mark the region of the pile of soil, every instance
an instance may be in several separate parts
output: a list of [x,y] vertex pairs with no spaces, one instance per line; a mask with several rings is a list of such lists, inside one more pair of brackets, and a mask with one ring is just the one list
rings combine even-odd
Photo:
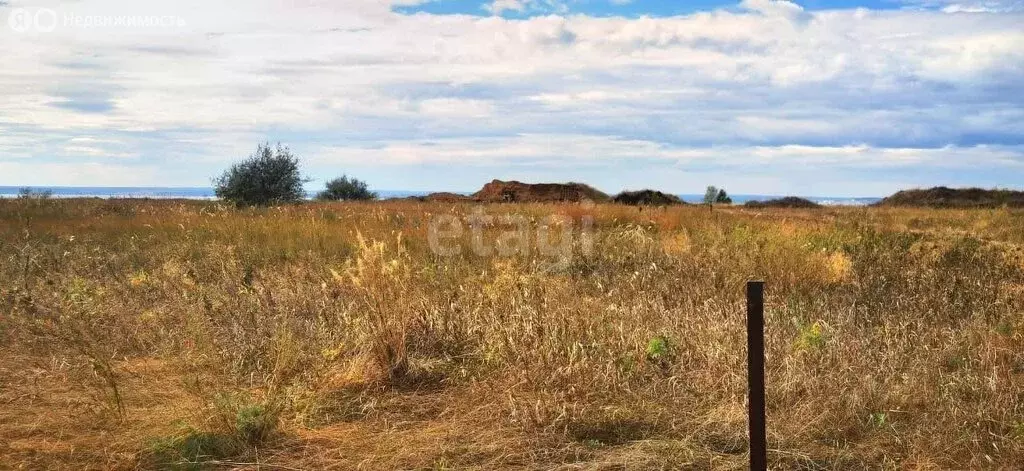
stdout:
[[579,202],[588,200],[596,202],[604,202],[610,199],[608,195],[590,186],[580,183],[569,183],[561,184],[553,183],[529,184],[516,181],[509,181],[493,180],[472,196],[474,200],[485,202]]
[[445,192],[437,192],[422,196],[410,196],[401,199],[412,201],[427,202],[455,203],[466,202],[475,202],[474,198],[470,196],[455,193]]
[[421,201],[430,202],[443,202],[447,203],[468,202],[475,201],[472,197],[465,195],[447,192],[441,192],[437,193],[432,193],[422,197]]
[[625,191],[620,193],[613,198],[614,202],[622,204],[637,205],[650,205],[661,206],[682,204],[686,204],[682,199],[675,195],[668,194],[654,190],[646,189],[638,191]]
[[928,189],[916,189],[899,191],[876,204],[880,206],[913,206],[947,208],[990,208],[1006,206],[1011,207],[1024,207],[1024,191],[1019,191],[1000,189],[991,190],[978,188],[969,188],[957,189],[945,187],[935,187]]
[[744,206],[759,208],[801,208],[808,209],[819,208],[823,207],[819,204],[804,198],[789,196],[785,197],[763,201],[748,201]]

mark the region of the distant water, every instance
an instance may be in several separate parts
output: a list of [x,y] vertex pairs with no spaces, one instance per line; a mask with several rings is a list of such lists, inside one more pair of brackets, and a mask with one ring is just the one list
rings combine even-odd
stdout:
[[[36,192],[50,192],[54,198],[135,198],[209,200],[216,199],[213,188],[204,187],[27,187]],[[427,195],[430,192],[396,191],[376,191],[382,199]],[[21,189],[26,187],[4,186],[0,186],[0,198],[16,197]]]
[[35,192],[51,192],[53,197],[62,198],[88,198],[92,197],[105,198],[146,198],[169,199],[215,199],[213,188],[187,187],[57,187],[24,187],[0,186],[0,197],[16,197],[22,188],[29,188]]
[[[881,201],[882,198],[874,197],[843,197],[821,196],[801,196],[801,197],[822,205],[833,206],[863,206],[872,204]],[[782,197],[778,195],[729,194],[735,204],[743,204],[749,201],[763,201]],[[679,196],[685,201],[691,203],[699,203],[703,202],[704,194],[684,194]]]
[[[58,198],[77,198],[88,197],[111,198],[193,199],[202,200],[215,199],[213,189],[204,187],[29,187],[34,191],[48,191]],[[849,197],[805,196],[805,198],[823,205],[838,205],[861,206],[878,202],[881,198],[869,197]],[[426,195],[430,192],[391,190],[377,190],[379,196],[384,199]],[[780,197],[773,195],[751,195],[738,194],[730,196],[737,205],[752,200],[765,200]],[[0,186],[0,198],[17,196],[22,187],[10,186]],[[685,202],[698,203],[702,201],[704,194],[684,194],[680,196]]]

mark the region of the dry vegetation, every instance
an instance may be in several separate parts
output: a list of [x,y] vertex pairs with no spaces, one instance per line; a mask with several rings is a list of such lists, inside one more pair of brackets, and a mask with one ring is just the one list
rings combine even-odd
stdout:
[[778,469],[923,469],[1012,468],[1024,462],[1024,214],[1018,210],[823,209],[819,210],[715,209],[681,206],[644,210],[616,205],[486,205],[490,214],[595,216],[594,256],[555,260],[543,256],[479,257],[468,251],[449,259],[431,253],[426,230],[431,214],[467,214],[473,205],[440,203],[312,204],[277,209],[238,211],[207,202],[0,200],[0,467],[35,469],[237,468],[252,469],[733,469],[746,467],[743,282],[751,277],[767,279],[768,418],[771,464]]

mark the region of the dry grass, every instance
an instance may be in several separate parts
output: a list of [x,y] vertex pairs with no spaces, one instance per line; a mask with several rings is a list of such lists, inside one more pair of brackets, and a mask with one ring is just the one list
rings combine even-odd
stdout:
[[[768,416],[771,465],[781,469],[909,468],[922,469],[1014,468],[1024,459],[1024,213],[1018,210],[823,209],[803,210],[675,208],[646,210],[610,205],[488,205],[489,214],[519,213],[539,224],[550,214],[595,218],[594,254],[554,259],[541,253],[479,257],[468,251],[448,259],[430,252],[427,232],[432,215],[468,215],[473,206],[439,203],[315,204],[244,212],[202,202],[66,200],[0,201],[0,467],[100,469],[203,468],[285,469],[735,469],[746,466],[743,282],[753,277],[767,280]],[[489,227],[485,239],[497,238],[502,227]]]

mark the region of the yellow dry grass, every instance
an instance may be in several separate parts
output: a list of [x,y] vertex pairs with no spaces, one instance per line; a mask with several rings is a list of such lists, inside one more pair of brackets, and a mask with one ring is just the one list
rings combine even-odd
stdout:
[[[643,209],[612,205],[471,205],[434,203],[318,204],[242,211],[204,202],[68,200],[6,200],[0,208],[0,467],[20,469],[151,469],[156,468],[327,469],[740,469],[746,466],[743,281],[754,278],[767,280],[768,420],[771,466],[781,469],[1009,469],[1024,463],[1024,212],[1011,210],[929,210],[874,208],[799,210],[677,208]],[[538,253],[474,256],[467,231],[462,254],[444,258],[431,251],[428,230],[437,215],[465,217],[480,209],[491,215],[522,214],[533,232],[551,215],[594,220],[593,252],[584,257],[578,238],[572,257]],[[505,229],[498,222],[485,228],[482,240],[492,244]]]

